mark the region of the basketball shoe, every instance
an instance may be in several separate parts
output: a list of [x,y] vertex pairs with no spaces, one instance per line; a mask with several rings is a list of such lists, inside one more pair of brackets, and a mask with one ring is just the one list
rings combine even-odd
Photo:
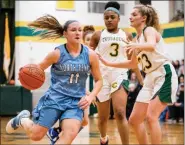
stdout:
[[6,128],[6,132],[10,134],[16,131],[16,129],[18,129],[21,125],[21,119],[24,118],[29,118],[30,116],[30,112],[28,110],[24,110],[20,112],[17,116],[13,118],[7,123]]

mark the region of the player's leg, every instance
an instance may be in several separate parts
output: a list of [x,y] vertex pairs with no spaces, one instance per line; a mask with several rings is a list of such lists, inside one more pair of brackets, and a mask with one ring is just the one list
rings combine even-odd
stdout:
[[150,131],[151,137],[151,143],[154,144],[160,144],[162,135],[160,125],[158,120],[159,116],[164,109],[166,108],[167,104],[168,103],[172,103],[176,101],[176,94],[178,86],[178,81],[177,76],[175,70],[171,64],[169,63],[168,63],[156,70],[157,74],[161,77],[156,76],[155,82],[154,93],[155,94],[153,98],[155,98],[154,99],[150,101],[149,106],[147,113],[147,119]]
[[[43,108],[38,112],[39,114],[40,115],[34,118],[34,123],[30,118],[29,119],[30,115],[29,111],[26,110],[22,111],[15,117],[9,121],[6,127],[6,131],[9,133],[11,133],[12,130],[16,130],[17,129],[21,126],[22,126],[29,138],[35,141],[38,141],[42,139],[46,134],[49,128],[55,123],[57,119],[60,115],[58,110],[55,109]],[[48,117],[49,116],[51,117]]]
[[138,139],[139,144],[149,144],[148,136],[146,131],[144,121],[146,117],[148,105],[148,103],[136,102],[135,103],[133,109],[129,118],[129,123],[132,127],[136,135],[137,141]]
[[[53,144],[58,140],[59,136],[60,132],[61,134],[62,129],[60,125],[58,126],[60,127],[54,127],[49,129],[47,133],[47,137],[51,140],[51,144]],[[84,110],[84,115],[82,123],[80,128],[79,131],[80,132],[84,127],[85,126],[87,125],[89,121],[88,114],[88,109],[90,108],[88,108]]]
[[157,97],[150,102],[148,108],[147,115],[146,120],[147,118],[148,126],[150,131],[151,141],[152,144],[160,144],[161,142],[162,133],[161,132],[161,128],[158,119],[162,111],[166,108],[167,104],[166,103],[162,103],[159,99],[158,95]]
[[149,103],[152,98],[153,86],[152,80],[153,81],[151,76],[147,74],[145,77],[144,81],[144,85],[142,89],[140,91],[138,95],[132,111],[129,119],[129,123],[132,127],[136,135],[137,139],[140,144],[147,144],[149,143],[148,136],[146,131],[144,122],[146,117],[148,106]]
[[81,122],[79,120],[73,119],[64,119],[61,124],[62,131],[59,135],[59,139],[57,140],[55,144],[71,144],[72,142],[78,134],[79,130],[81,126]]
[[100,143],[103,144],[108,144],[107,128],[107,124],[109,117],[110,111],[109,107],[110,109],[110,100],[108,100],[104,102],[97,102],[98,118],[98,128],[100,132]]
[[56,144],[71,144],[73,140],[74,140],[78,133],[81,127],[84,113],[84,110],[82,110],[78,108],[72,108],[74,109],[69,109],[65,111],[62,115],[60,119],[62,131],[59,135],[59,139],[57,140]]
[[110,112],[110,86],[106,79],[103,79],[103,86],[100,92],[98,93],[97,98],[97,102],[98,118],[98,128],[100,132],[100,143],[103,144],[108,144],[109,139],[108,141],[107,128],[107,123],[109,118]]
[[127,93],[124,88],[123,88],[121,84],[119,88],[119,89],[112,93],[111,95],[113,106],[114,114],[117,124],[119,133],[121,138],[122,144],[129,144],[129,131],[128,122],[126,116],[126,109],[127,97]]

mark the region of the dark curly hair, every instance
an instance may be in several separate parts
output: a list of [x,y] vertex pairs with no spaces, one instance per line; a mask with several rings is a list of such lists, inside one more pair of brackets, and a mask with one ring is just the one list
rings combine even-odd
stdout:
[[105,11],[108,7],[112,7],[117,9],[118,11],[120,8],[120,4],[118,2],[114,1],[114,2],[111,1],[109,2],[105,5]]

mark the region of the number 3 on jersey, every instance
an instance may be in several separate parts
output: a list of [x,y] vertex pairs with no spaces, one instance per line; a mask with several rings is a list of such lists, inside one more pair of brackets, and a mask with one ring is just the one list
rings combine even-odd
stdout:
[[109,54],[113,57],[119,56],[118,55],[119,44],[115,43],[112,43],[110,47],[114,50],[114,51]]
[[139,61],[142,65],[142,68],[144,72],[147,68],[148,69],[152,67],[152,65],[148,58],[146,54],[142,54],[141,57],[138,57],[138,63]]

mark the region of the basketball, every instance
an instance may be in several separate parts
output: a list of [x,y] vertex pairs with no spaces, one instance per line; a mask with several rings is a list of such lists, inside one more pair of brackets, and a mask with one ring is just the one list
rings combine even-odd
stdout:
[[34,90],[40,88],[43,84],[45,80],[45,75],[44,71],[35,64],[29,64],[25,66],[20,69],[19,74],[19,79],[23,87],[30,90]]

